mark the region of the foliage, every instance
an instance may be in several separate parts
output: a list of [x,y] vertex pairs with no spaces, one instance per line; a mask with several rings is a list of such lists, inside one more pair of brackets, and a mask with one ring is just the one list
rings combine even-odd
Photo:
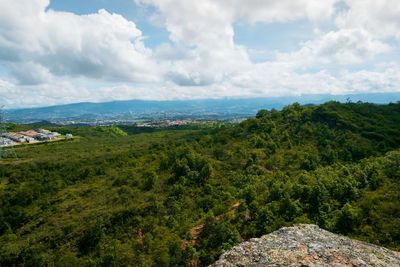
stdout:
[[[257,115],[233,127],[210,127],[205,129],[157,130],[147,133],[130,126],[90,127],[51,127],[62,134],[69,133],[81,137],[68,141],[16,147],[18,159],[6,159],[0,166],[0,266],[20,265],[111,266],[121,265],[144,266],[188,266],[194,261],[202,266],[212,263],[222,253],[243,240],[260,236],[292,223],[315,223],[326,229],[400,251],[400,104],[376,105],[365,103],[347,103],[329,102],[318,106],[302,106],[296,103],[280,110],[261,110]],[[27,125],[9,125],[10,129],[28,129]]]

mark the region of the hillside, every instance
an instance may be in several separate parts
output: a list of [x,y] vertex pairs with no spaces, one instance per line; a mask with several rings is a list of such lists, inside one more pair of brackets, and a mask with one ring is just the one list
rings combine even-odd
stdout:
[[[145,266],[188,266],[191,262],[203,267],[213,263],[226,251],[243,241],[270,233],[280,228],[295,223],[316,224],[329,231],[399,251],[400,243],[400,103],[387,105],[329,102],[318,106],[289,105],[280,110],[260,110],[255,118],[251,118],[232,128],[221,127],[196,130],[176,130],[145,133],[129,126],[95,127],[48,127],[63,134],[69,132],[75,136],[74,140],[16,147],[17,159],[9,158],[0,163],[0,266],[62,265],[71,266],[103,266],[122,265]],[[32,127],[24,125],[8,125],[15,131]]]
[[87,102],[45,107],[14,109],[6,110],[6,116],[10,122],[23,123],[38,122],[42,120],[59,121],[65,119],[83,121],[89,120],[116,119],[122,119],[129,120],[146,117],[158,117],[162,118],[185,117],[192,116],[196,118],[200,118],[209,116],[223,118],[230,118],[240,116],[246,117],[250,116],[254,116],[259,109],[279,109],[296,101],[302,104],[320,104],[332,100],[344,102],[349,101],[366,101],[376,103],[388,103],[396,99],[400,99],[400,93],[373,93],[369,94],[341,95],[307,95],[292,97],[279,97],[247,98],[237,99],[233,98],[217,99],[181,100],[158,101],[138,100],[131,100],[96,103]]
[[260,238],[255,238],[236,246],[222,255],[218,261],[211,266],[216,267],[253,266],[342,266],[400,266],[400,254],[378,246],[350,239],[346,237],[334,234],[324,230],[315,225],[303,225],[305,224],[281,229]]

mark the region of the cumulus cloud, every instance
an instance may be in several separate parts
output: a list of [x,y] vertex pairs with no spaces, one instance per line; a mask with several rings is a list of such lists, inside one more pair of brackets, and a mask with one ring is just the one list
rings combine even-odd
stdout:
[[[289,73],[293,80],[297,70],[303,70],[310,67],[317,67],[323,69],[324,66],[335,64],[343,65],[362,64],[373,59],[378,55],[390,52],[391,47],[378,37],[366,29],[367,25],[362,23],[357,27],[343,27],[325,32],[318,30],[319,22],[323,24],[335,20],[338,26],[340,17],[352,16],[352,10],[359,8],[361,1],[352,1],[358,3],[348,3],[347,9],[337,8],[343,1],[333,0],[326,1],[302,0],[263,1],[255,0],[244,1],[234,0],[215,0],[193,1],[171,0],[135,0],[141,4],[153,5],[158,8],[157,17],[163,16],[163,21],[170,34],[170,38],[179,48],[175,49],[168,45],[159,50],[168,63],[167,72],[164,78],[182,86],[199,86],[231,83],[241,85],[238,87],[249,90],[256,79],[263,81],[257,86],[267,88],[272,86],[271,77],[276,74]],[[276,52],[276,62],[268,65],[274,68],[260,68],[260,64],[255,64],[250,61],[247,49],[234,43],[234,34],[233,23],[237,22],[244,23],[270,23],[275,22],[283,23],[304,18],[316,24],[315,39],[304,42],[299,50],[288,53]],[[177,60],[173,59],[178,54],[183,56]],[[258,89],[261,93],[267,90]],[[293,90],[285,92],[290,94]]]
[[52,76],[48,69],[42,65],[31,61],[19,61],[17,62],[12,62],[8,64],[10,70],[14,77],[18,80],[19,84],[24,85],[33,85],[40,84],[52,81]]
[[[279,0],[206,0],[198,1],[176,0],[132,0],[139,5],[156,7],[149,21],[169,31],[169,40],[152,50],[144,45],[145,34],[134,23],[119,15],[103,10],[87,15],[80,15],[48,9],[49,0],[0,0],[0,64],[11,75],[0,79],[0,98],[10,106],[30,106],[88,101],[101,101],[131,99],[180,99],[236,96],[252,97],[328,93],[336,94],[361,92],[400,91],[394,86],[400,82],[400,68],[397,63],[390,65],[376,59],[382,55],[389,54],[399,48],[398,42],[388,44],[388,39],[395,38],[400,42],[400,7],[395,0]],[[276,25],[300,20],[310,22],[314,28],[313,38],[300,43],[298,49],[290,52],[268,51],[269,61],[255,63],[249,58],[250,48],[235,43],[234,23],[249,24],[259,23]],[[356,64],[358,71],[351,70]],[[385,67],[374,67],[380,64]]]
[[228,0],[222,0],[221,3],[224,6],[232,6],[233,12],[235,13],[235,17],[245,22],[255,23],[258,22],[265,22],[269,23],[274,22],[281,22],[292,21],[305,18],[312,21],[328,20],[333,14],[335,10],[335,4],[339,0],[329,0],[325,1],[313,0],[283,0],[279,1],[269,0],[252,0],[246,1],[236,0],[232,1]]
[[286,61],[292,61],[295,66],[302,67],[318,64],[329,64],[333,63],[342,64],[359,64],[369,60],[373,59],[376,55],[389,52],[391,48],[388,44],[374,38],[370,33],[363,29],[342,29],[337,31],[331,31],[325,34],[323,34],[318,38],[305,42],[300,50],[291,53],[281,54],[278,55],[279,60]]
[[171,40],[176,41],[183,41],[190,45],[199,45],[208,42],[214,42],[214,47],[223,46],[233,46],[232,39],[234,32],[231,24],[236,21],[247,23],[265,22],[264,23],[292,21],[305,18],[312,21],[325,20],[330,18],[333,14],[335,10],[335,4],[339,0],[328,0],[324,1],[314,0],[282,0],[278,1],[272,0],[250,0],[246,1],[238,0],[213,0],[193,1],[171,0],[135,0],[136,3],[156,6],[164,17],[164,22],[171,35]]
[[[84,76],[97,79],[134,81],[139,82],[154,82],[158,81],[157,65],[152,61],[151,51],[144,46],[141,32],[134,23],[117,14],[113,14],[101,9],[98,13],[82,16],[71,13],[46,10],[50,0],[26,0],[12,1],[0,0],[0,52],[0,59],[6,64],[11,63],[11,68],[20,62],[25,64],[24,69],[14,68],[14,74],[23,83],[37,83],[44,79],[49,73],[59,76]],[[23,75],[32,66],[32,73]],[[28,77],[34,75],[38,77]]]
[[385,38],[394,36],[400,41],[400,34],[399,30],[400,26],[400,6],[398,1],[394,0],[381,0],[377,1],[373,0],[344,0],[344,2],[349,7],[336,18],[336,25],[341,28],[356,28],[363,27],[377,36]]

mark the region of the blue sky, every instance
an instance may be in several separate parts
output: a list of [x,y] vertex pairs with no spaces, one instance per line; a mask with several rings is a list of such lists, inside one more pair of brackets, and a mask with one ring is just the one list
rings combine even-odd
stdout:
[[400,7],[395,0],[279,0],[204,0],[200,1],[182,0],[20,0],[16,1],[0,0],[0,102],[10,108],[41,106],[87,101],[96,102],[132,99],[178,99],[275,96],[311,94],[343,94],[400,91],[400,32]]

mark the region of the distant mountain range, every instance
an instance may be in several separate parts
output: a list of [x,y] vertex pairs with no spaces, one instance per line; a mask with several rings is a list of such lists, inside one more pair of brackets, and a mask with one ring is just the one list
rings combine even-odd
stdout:
[[91,103],[87,102],[36,108],[12,109],[5,110],[5,114],[8,122],[23,123],[30,123],[43,120],[54,122],[73,120],[78,121],[103,120],[123,120],[173,118],[205,118],[209,117],[218,118],[227,118],[248,117],[253,116],[261,109],[280,109],[286,105],[296,102],[303,104],[318,104],[333,100],[343,102],[350,101],[355,102],[360,101],[381,104],[400,101],[400,93],[374,93],[372,94],[336,95],[309,95],[280,97],[246,98],[241,99],[235,98],[188,100],[154,101],[136,100],[104,102],[105,103]]

